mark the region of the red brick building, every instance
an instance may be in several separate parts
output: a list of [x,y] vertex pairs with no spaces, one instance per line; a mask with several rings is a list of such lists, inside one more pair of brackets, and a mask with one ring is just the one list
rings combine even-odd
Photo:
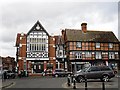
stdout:
[[62,35],[60,36],[50,36],[48,33],[40,23],[41,22],[37,21],[34,26],[30,29],[28,33],[24,34],[25,33],[19,33],[17,34],[16,43],[17,50],[16,55],[18,71],[25,70],[29,71],[29,75],[41,75],[45,70],[49,70],[53,71],[53,70],[62,68],[66,70],[73,71],[75,66],[77,69],[81,69],[84,65],[90,65],[88,64],[95,65],[105,64],[108,65],[112,64],[116,65],[116,62],[119,61],[119,51],[120,51],[119,47],[119,42],[113,32],[109,31],[101,31],[87,30],[87,25],[86,23],[82,23],[81,25],[82,30],[70,29],[68,29],[62,30]]
[[16,56],[18,64],[18,71],[25,70],[29,71],[30,76],[31,75],[35,75],[42,74],[44,70],[53,70],[56,68],[55,49],[55,40],[54,36],[50,36],[44,28],[40,23],[38,20],[35,24],[30,30],[27,34],[21,33],[22,34],[17,34],[16,46],[17,48]]
[[2,69],[4,70],[8,70],[15,71],[16,70],[16,66],[17,64],[14,57],[13,57],[7,56],[9,57],[0,57],[2,59],[0,59],[2,62]]

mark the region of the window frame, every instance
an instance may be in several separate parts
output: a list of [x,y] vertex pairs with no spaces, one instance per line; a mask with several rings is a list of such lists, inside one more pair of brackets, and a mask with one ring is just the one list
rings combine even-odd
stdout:
[[115,59],[115,53],[113,52],[109,52],[109,59]]
[[76,42],[76,46],[77,48],[81,48],[82,46],[82,42]]
[[100,43],[96,43],[96,48],[100,48]]
[[76,59],[82,59],[82,52],[77,52],[76,54],[75,52]]
[[109,48],[112,49],[113,47],[113,43],[109,43]]
[[102,53],[100,52],[95,52],[95,58],[98,59],[102,59]]

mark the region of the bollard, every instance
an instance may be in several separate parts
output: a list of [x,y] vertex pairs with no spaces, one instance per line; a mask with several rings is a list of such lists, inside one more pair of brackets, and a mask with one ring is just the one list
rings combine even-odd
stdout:
[[76,81],[74,76],[73,81],[73,89],[76,89]]
[[67,85],[70,86],[70,77],[68,75],[67,81]]
[[88,90],[87,85],[87,78],[85,78],[85,90]]
[[73,83],[73,74],[71,77],[71,83]]
[[102,90],[105,90],[105,84],[103,79],[102,84]]

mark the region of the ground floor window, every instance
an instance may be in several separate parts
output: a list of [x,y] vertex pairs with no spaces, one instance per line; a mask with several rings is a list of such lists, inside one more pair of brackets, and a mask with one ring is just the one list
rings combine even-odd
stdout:
[[44,70],[44,63],[42,62],[32,62],[32,67],[33,73],[42,73]]

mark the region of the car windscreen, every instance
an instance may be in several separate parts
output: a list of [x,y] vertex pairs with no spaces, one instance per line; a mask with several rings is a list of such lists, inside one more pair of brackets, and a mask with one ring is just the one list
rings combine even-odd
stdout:
[[88,71],[89,67],[87,68],[85,68],[80,71],[84,72]]
[[62,70],[55,70],[55,72],[65,72]]
[[7,71],[7,73],[12,73],[12,71]]

